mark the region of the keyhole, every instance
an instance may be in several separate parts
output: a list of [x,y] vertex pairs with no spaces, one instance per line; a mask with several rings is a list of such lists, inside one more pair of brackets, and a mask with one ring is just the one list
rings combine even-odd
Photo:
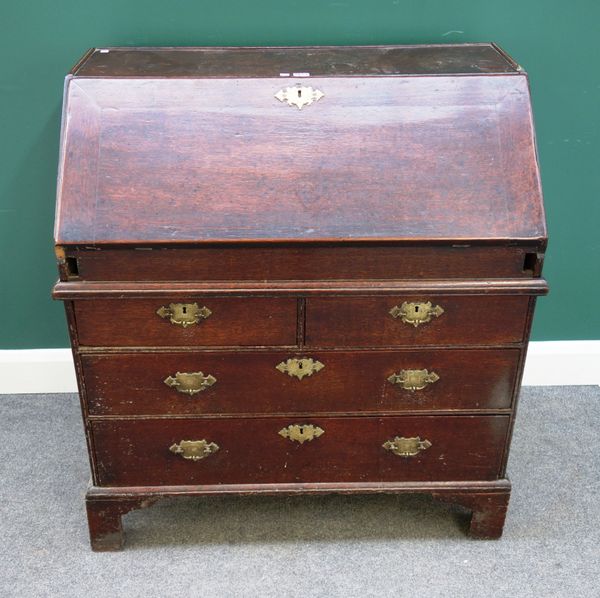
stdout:
[[419,306],[415,306],[415,312],[416,314],[419,310]]
[[299,369],[302,369],[303,367],[303,363],[301,362],[300,361],[298,365]]
[[183,314],[186,314],[187,312],[187,307],[185,306],[183,306],[182,309]]
[[300,89],[298,89],[298,97],[300,98],[302,94],[302,90]]
[[299,429],[300,434],[303,434],[304,429],[305,428],[301,427]]

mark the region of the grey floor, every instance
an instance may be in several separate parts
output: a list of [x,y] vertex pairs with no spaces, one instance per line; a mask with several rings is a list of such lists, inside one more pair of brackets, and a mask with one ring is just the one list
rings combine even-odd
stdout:
[[76,397],[72,395],[38,395],[0,396],[0,597],[196,597],[276,596],[281,597],[355,596],[427,598],[472,596],[600,597],[600,539],[599,468],[600,387],[593,387],[526,388],[523,392],[509,469],[514,488],[504,536],[500,541],[478,541],[464,538],[465,514],[450,506],[438,504],[425,497],[406,496],[183,499],[126,515],[127,546],[122,553],[93,553],[89,550],[83,502],[88,470]]

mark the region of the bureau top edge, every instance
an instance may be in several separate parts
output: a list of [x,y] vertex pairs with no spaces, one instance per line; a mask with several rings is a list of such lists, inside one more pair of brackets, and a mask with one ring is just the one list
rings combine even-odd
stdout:
[[504,248],[509,247],[545,253],[548,243],[547,231],[543,230],[532,232],[532,236],[504,238],[478,236],[468,237],[395,237],[391,236],[383,238],[373,237],[362,237],[309,235],[284,237],[236,236],[221,235],[223,237],[179,239],[175,238],[168,241],[147,238],[141,239],[130,238],[101,240],[97,239],[62,239],[55,230],[54,247],[57,255],[69,250],[74,251],[130,250],[145,251],[172,249],[200,249],[255,248],[259,247],[268,248],[286,247],[299,249],[309,247],[317,248],[328,247],[383,248],[387,247],[406,248],[431,247],[442,247],[460,249],[475,247]]
[[91,48],[69,72],[72,77],[189,77],[206,78],[319,77],[442,75],[479,75],[524,73],[523,69],[494,43],[473,43],[468,44],[346,46],[300,46],[256,47],[241,46],[225,47],[114,47]]

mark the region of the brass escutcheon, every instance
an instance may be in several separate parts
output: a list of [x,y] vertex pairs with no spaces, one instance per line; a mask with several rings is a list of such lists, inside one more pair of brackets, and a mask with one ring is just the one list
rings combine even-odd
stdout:
[[201,460],[218,451],[220,447],[215,442],[208,442],[203,439],[201,440],[183,440],[178,443],[172,445],[169,449],[172,453],[180,455],[185,459],[195,461]]
[[297,377],[300,381],[306,376],[312,376],[314,372],[318,372],[325,367],[324,364],[317,360],[313,360],[312,358],[291,358],[282,362],[275,366],[278,371],[285,373],[292,377]]
[[429,302],[405,302],[400,306],[396,305],[389,312],[392,317],[397,318],[401,318],[402,322],[418,327],[420,325],[431,321],[433,317],[439,317],[444,313],[444,309],[438,305],[434,306]]
[[403,389],[413,391],[424,389],[427,385],[435,382],[441,378],[434,372],[430,372],[426,369],[420,370],[401,370],[398,374],[393,374],[386,379],[391,383],[397,385],[401,385]]
[[156,312],[161,318],[168,319],[172,324],[179,325],[185,328],[188,326],[197,324],[202,319],[208,318],[211,314],[211,310],[204,306],[200,308],[197,303],[171,303],[167,306],[161,306]]
[[201,372],[194,372],[190,373],[180,372],[176,372],[175,376],[168,376],[163,382],[168,386],[174,388],[181,393],[187,394],[191,396],[205,390],[216,383],[217,379],[213,376],[209,374],[205,375]]
[[418,453],[431,447],[433,445],[427,440],[421,440],[420,437],[412,437],[408,438],[402,437],[396,437],[392,440],[388,440],[381,446],[385,449],[390,451],[398,456],[405,457],[412,457],[418,455]]
[[303,107],[318,101],[324,97],[324,93],[309,86],[299,86],[289,87],[282,89],[275,94],[275,98],[282,102],[286,103],[290,106],[296,106],[300,111]]
[[301,444],[306,441],[310,441],[320,436],[325,432],[322,428],[308,424],[293,424],[284,428],[278,432],[281,436],[290,440],[298,442]]

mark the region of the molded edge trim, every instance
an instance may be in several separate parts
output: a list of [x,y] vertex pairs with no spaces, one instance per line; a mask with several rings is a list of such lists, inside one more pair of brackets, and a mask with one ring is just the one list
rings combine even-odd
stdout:
[[53,298],[59,300],[115,297],[120,299],[134,297],[209,295],[242,295],[246,293],[272,295],[291,294],[295,295],[326,294],[335,294],[370,295],[376,292],[380,294],[418,294],[422,293],[500,295],[509,294],[544,295],[548,293],[548,283],[542,278],[523,278],[525,279],[471,280],[466,279],[446,280],[416,280],[394,281],[368,280],[336,281],[271,281],[267,282],[253,281],[214,281],[205,283],[195,282],[125,282],[117,281],[105,282],[81,281],[57,282],[53,290]]
[[116,500],[140,496],[147,497],[165,497],[181,495],[190,496],[200,496],[214,494],[261,494],[272,495],[305,493],[341,493],[345,494],[362,493],[410,493],[433,492],[437,493],[462,491],[487,492],[498,492],[502,493],[510,491],[511,485],[508,479],[489,481],[466,481],[456,482],[452,481],[432,482],[346,482],[263,484],[224,484],[192,486],[124,487],[107,487],[89,486],[86,495],[88,499]]

